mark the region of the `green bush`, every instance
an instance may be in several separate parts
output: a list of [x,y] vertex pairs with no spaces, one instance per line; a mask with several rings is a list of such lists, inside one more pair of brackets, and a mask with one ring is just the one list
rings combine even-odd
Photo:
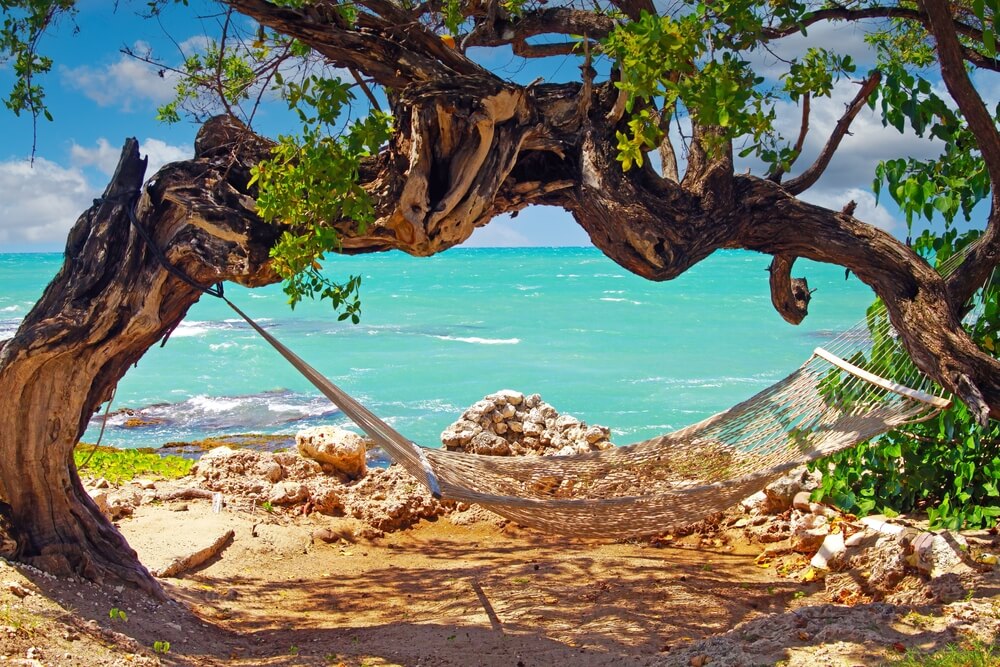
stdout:
[[[882,513],[890,516],[902,512],[925,511],[933,528],[973,528],[993,526],[1000,514],[1000,424],[994,421],[985,429],[975,422],[965,405],[956,401],[954,406],[928,421],[910,425],[817,462],[813,465],[824,472],[822,485],[814,494],[814,498],[824,500],[856,514]],[[905,351],[891,336],[878,333],[886,315],[876,304],[869,312],[868,323],[873,335],[872,353],[855,357],[851,360],[881,375],[904,383],[913,376],[913,365]],[[967,330],[982,349],[995,353],[1000,325],[1000,280],[995,277],[975,296],[975,320],[967,325]],[[917,251],[939,264],[976,238],[976,231],[959,236],[951,230],[940,237],[924,232],[914,246]]]
[[104,478],[114,485],[142,476],[175,479],[188,475],[194,461],[176,456],[162,456],[157,453],[148,451],[117,449],[109,447],[98,447],[95,452],[93,445],[82,444],[74,450],[74,460],[81,473]]

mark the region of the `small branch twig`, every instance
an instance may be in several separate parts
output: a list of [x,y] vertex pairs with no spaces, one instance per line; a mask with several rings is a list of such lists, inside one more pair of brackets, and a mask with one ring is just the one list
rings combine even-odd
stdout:
[[[793,155],[787,167],[792,167],[801,154],[805,139],[809,129],[809,119],[811,111],[811,96],[808,91],[803,95],[802,108],[802,116],[799,135],[793,149]],[[786,171],[784,165],[778,165],[767,177],[767,179],[779,184]]]
[[837,123],[830,137],[813,164],[797,177],[792,179],[785,183],[784,188],[790,193],[797,196],[814,185],[826,169],[844,137],[849,131],[851,123],[867,102],[870,95],[874,92],[881,80],[881,73],[877,70],[861,83],[861,88],[841,118]]

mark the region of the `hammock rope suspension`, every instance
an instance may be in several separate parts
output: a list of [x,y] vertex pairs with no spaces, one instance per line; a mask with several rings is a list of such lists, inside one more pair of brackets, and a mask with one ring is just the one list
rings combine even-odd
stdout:
[[662,532],[670,526],[695,521],[738,502],[792,468],[876,436],[901,425],[929,419],[951,403],[946,399],[886,380],[820,348],[796,371],[741,404],[678,431],[623,447],[572,456],[495,457],[419,447],[376,416],[277,340],[223,296],[232,309],[397,462],[439,497],[480,504],[512,520],[550,531],[597,537],[621,537]]
[[[189,285],[221,299],[392,458],[429,489],[435,497],[477,503],[517,522],[554,532],[595,537],[621,537],[661,533],[676,525],[696,521],[739,502],[791,469],[905,425],[930,419],[952,403],[912,362],[900,374],[892,345],[880,345],[896,335],[883,310],[834,338],[791,374],[729,409],[671,433],[626,446],[571,456],[497,457],[420,447],[391,427],[282,344],[223,295],[222,286],[203,287],[172,265],[134,215],[137,194],[127,208],[132,224],[162,265]],[[940,271],[947,276],[961,261],[968,249],[947,261]],[[878,371],[892,366],[897,380],[886,379]]]

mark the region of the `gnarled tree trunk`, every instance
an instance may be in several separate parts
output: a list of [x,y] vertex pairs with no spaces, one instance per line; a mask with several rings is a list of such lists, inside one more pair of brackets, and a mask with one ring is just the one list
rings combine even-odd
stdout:
[[0,396],[4,396],[0,420],[0,501],[16,546],[15,558],[56,574],[78,574],[89,579],[124,581],[162,596],[160,589],[114,526],[104,517],[80,483],[71,455],[91,416],[132,364],[179,323],[201,292],[168,273],[130,223],[128,211],[136,203],[138,224],[147,225],[156,242],[167,251],[171,261],[205,284],[228,279],[252,286],[274,281],[266,260],[276,232],[252,216],[252,201],[246,199],[247,161],[257,161],[268,148],[260,142],[234,146],[227,122],[210,123],[200,135],[196,159],[164,168],[137,202],[146,166],[134,138],[126,142],[119,165],[103,197],[79,219],[68,237],[64,265],[13,337],[0,347]]

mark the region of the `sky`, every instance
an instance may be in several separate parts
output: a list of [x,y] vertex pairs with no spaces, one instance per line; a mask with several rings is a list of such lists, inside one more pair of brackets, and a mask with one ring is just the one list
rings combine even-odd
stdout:
[[[44,41],[42,50],[55,59],[54,71],[43,80],[54,122],[39,121],[35,156],[32,164],[32,123],[0,108],[0,134],[4,139],[0,152],[0,252],[62,251],[69,228],[106,186],[126,137],[136,137],[149,161],[148,178],[164,163],[190,157],[197,125],[186,121],[172,126],[155,120],[156,106],[173,98],[174,77],[121,52],[126,47],[176,64],[219,28],[219,10],[213,3],[193,1],[190,7],[170,7],[158,21],[138,17],[146,2],[134,1],[81,0],[77,17],[60,22]],[[877,160],[902,156],[931,157],[938,152],[932,143],[887,127],[867,109],[860,114],[822,180],[803,197],[815,203],[837,209],[853,198],[858,204],[856,217],[901,236],[906,235],[902,218],[889,201],[877,206],[870,188]],[[549,207],[532,207],[513,218],[503,215],[475,233],[466,246],[589,246],[587,235],[565,212]],[[797,36],[775,44],[773,53],[754,56],[761,71],[774,74],[780,71],[778,57],[802,52],[808,46],[826,46],[854,56],[862,73],[873,60],[856,26],[820,25],[811,29],[808,37]],[[541,73],[554,80],[571,80],[578,76],[577,64],[568,59],[529,65],[505,52],[481,50],[473,55],[500,76],[526,84]],[[810,164],[857,88],[853,82],[843,82],[830,100],[816,100],[800,169]],[[295,130],[277,103],[265,107],[255,121],[256,130],[271,136]],[[798,132],[799,112],[790,105],[779,105],[779,122],[791,138]],[[0,65],[0,91],[8,92],[13,75],[9,65]],[[996,81],[982,81],[980,90],[996,90]],[[744,163],[739,170],[754,169],[756,164]]]

